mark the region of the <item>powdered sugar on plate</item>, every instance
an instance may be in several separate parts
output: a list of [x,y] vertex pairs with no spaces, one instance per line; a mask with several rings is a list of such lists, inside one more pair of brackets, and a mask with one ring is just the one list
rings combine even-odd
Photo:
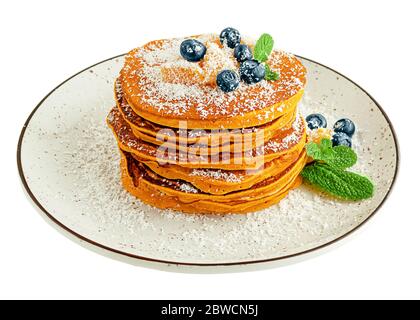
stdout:
[[[192,215],[156,209],[144,204],[124,191],[120,182],[119,153],[112,134],[100,118],[83,121],[89,125],[82,131],[76,126],[61,137],[63,143],[71,145],[76,138],[78,147],[72,149],[71,156],[66,158],[62,165],[78,176],[74,191],[80,211],[91,218],[101,229],[118,236],[120,243],[128,247],[134,246],[140,252],[154,253],[167,259],[187,259],[198,256],[205,261],[210,257],[221,259],[258,259],[273,251],[280,253],[300,248],[304,244],[309,244],[321,237],[342,232],[352,225],[359,223],[363,216],[354,215],[352,209],[357,208],[358,204],[338,201],[320,193],[316,192],[305,186],[293,191],[277,205],[262,211],[246,215]],[[194,192],[189,185],[185,185],[185,192]],[[215,170],[214,174],[209,173],[214,179],[219,176]],[[239,250],[242,254],[238,257],[238,247],[247,250]],[[204,174],[196,170],[194,174]]]

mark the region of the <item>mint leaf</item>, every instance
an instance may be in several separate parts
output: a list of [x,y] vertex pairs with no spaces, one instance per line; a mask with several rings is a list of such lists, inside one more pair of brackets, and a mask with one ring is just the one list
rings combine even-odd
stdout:
[[329,149],[333,148],[333,145],[331,140],[329,139],[324,139],[326,138],[322,139],[320,145],[322,150],[326,150],[325,151]]
[[328,162],[333,161],[334,154],[333,151],[332,143],[331,141],[327,139],[323,139],[319,144],[312,142],[308,143],[306,147],[307,155],[314,159],[319,161]]
[[321,147],[317,143],[313,142],[309,142],[306,146],[306,151],[307,155],[315,160],[322,160],[326,157],[323,156],[323,153]]
[[306,145],[307,150],[307,154],[316,160],[324,160],[327,158],[332,156],[333,150],[332,141],[328,139],[322,139],[320,143],[311,142]]
[[266,64],[265,67],[265,80],[271,81],[275,81],[279,79],[279,77],[280,77],[278,73],[271,70],[269,66],[269,65]]
[[336,169],[346,169],[352,167],[357,161],[357,156],[355,152],[350,148],[346,146],[339,146],[333,147],[331,140],[327,139],[323,139],[319,144],[312,142],[308,143],[306,147],[307,155],[315,160],[323,162],[328,164]]
[[334,156],[327,162],[327,163],[333,167],[339,169],[346,169],[352,167],[357,161],[357,155],[350,147],[344,146],[337,146],[332,148]]
[[374,187],[371,181],[365,177],[352,172],[336,169],[326,164],[318,163],[304,167],[301,174],[305,180],[316,186],[322,190],[330,194],[346,200],[351,200],[355,201],[373,197]]
[[272,37],[268,34],[263,34],[258,40],[255,46],[254,51],[254,58],[260,62],[264,62],[267,61],[273,49],[274,45],[274,41]]

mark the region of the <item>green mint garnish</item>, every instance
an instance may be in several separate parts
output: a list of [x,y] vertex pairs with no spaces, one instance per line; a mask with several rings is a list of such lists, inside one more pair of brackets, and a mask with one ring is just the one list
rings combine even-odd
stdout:
[[278,73],[273,71],[270,69],[269,65],[265,64],[265,72],[266,70],[265,76],[265,80],[272,81],[274,81],[279,80],[279,76],[280,77]]
[[[274,45],[274,41],[271,35],[267,34],[263,34],[258,40],[255,46],[254,51],[254,59],[255,59],[261,63],[263,63],[267,61],[273,49]],[[266,73],[265,76],[265,80],[271,81],[275,81],[279,79],[279,74],[271,70],[271,69],[268,64],[265,64],[265,69]]]
[[301,174],[308,181],[312,184],[318,187],[324,191],[330,194],[346,200],[351,200],[356,201],[371,198],[373,195],[374,187],[371,181],[367,178],[352,172],[342,170],[334,168],[327,164],[316,162],[315,163],[305,167]]
[[368,178],[352,172],[344,170],[351,167],[357,162],[357,155],[350,147],[344,146],[339,146],[333,147],[331,140],[327,139],[322,139],[320,143],[311,142],[307,144],[306,149],[307,155],[315,160],[313,163],[306,166],[303,170],[301,174],[305,180],[330,194],[346,200],[354,200],[354,201],[371,198],[373,196],[374,188],[373,184]]
[[307,155],[314,159],[314,160],[321,161],[337,169],[346,169],[352,167],[357,161],[357,155],[350,147],[344,146],[340,146],[332,147],[332,141],[328,139],[323,139],[319,144],[312,142],[308,143],[306,147]]
[[260,62],[264,62],[267,61],[273,49],[274,45],[274,41],[272,37],[268,34],[263,34],[258,40],[255,46],[254,51],[254,58]]

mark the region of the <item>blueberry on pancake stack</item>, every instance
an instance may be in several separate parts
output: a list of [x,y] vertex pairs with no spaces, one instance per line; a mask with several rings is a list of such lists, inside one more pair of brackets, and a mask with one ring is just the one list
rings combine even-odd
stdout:
[[301,183],[300,173],[306,163],[305,145],[306,141],[305,123],[296,110],[303,93],[306,70],[297,58],[282,51],[272,50],[271,36],[265,35],[256,42],[242,38],[238,31],[228,27],[219,36],[211,34],[185,38],[153,41],[130,52],[126,57],[125,64],[115,84],[116,105],[111,111],[107,119],[108,124],[115,134],[121,153],[122,184],[129,192],[146,203],[164,209],[170,209],[191,213],[245,213],[259,210],[275,204]]

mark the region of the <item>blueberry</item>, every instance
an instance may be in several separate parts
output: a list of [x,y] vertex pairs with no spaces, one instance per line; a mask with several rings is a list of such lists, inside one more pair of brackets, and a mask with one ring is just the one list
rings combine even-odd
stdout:
[[237,73],[231,70],[222,70],[217,76],[216,82],[220,89],[225,92],[231,92],[237,89],[239,85],[240,81],[239,77]]
[[338,120],[334,125],[334,131],[337,132],[341,132],[346,134],[350,137],[352,137],[355,131],[355,126],[353,122],[350,119],[345,118]]
[[327,126],[327,121],[325,117],[323,115],[319,114],[310,114],[310,115],[306,117],[306,121],[309,128],[309,129],[314,130],[320,128],[326,128]]
[[220,42],[224,45],[226,41],[227,46],[230,48],[234,48],[241,43],[241,36],[238,30],[237,30],[233,28],[227,28],[223,30],[220,35]]
[[240,76],[242,80],[248,84],[252,84],[257,83],[261,81],[265,78],[265,66],[257,61],[255,60],[247,60],[243,62],[242,62],[239,69]]
[[352,142],[351,137],[350,137],[345,133],[341,132],[337,132],[333,135],[332,140],[333,146],[347,146],[351,148],[352,146]]
[[247,45],[241,44],[237,46],[236,47],[234,51],[234,56],[237,60],[238,62],[242,62],[244,61],[253,59],[253,55],[251,50]]
[[204,44],[196,40],[193,39],[189,39],[182,42],[180,48],[180,53],[184,59],[190,62],[197,62],[201,60],[205,55],[207,50]]

